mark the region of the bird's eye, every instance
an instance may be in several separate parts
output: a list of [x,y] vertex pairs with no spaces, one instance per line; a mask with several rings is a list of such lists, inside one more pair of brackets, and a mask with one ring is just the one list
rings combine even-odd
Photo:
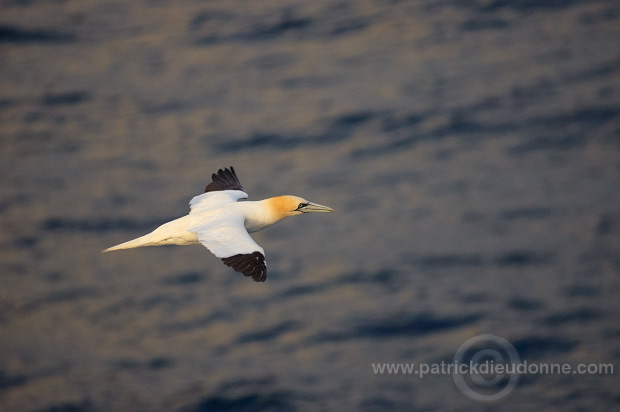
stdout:
[[302,203],[299,204],[297,209],[300,209],[307,205],[308,204]]

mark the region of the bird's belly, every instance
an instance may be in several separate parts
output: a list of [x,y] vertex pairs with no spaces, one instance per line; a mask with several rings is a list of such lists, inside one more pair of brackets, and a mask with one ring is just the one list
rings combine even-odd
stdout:
[[156,245],[188,245],[196,244],[200,243],[196,234],[187,230],[188,222],[187,216],[183,217],[167,223],[161,226],[148,235],[152,243]]
[[160,241],[154,242],[158,245],[191,245],[200,243],[196,234],[188,231],[168,236],[159,240]]
[[198,244],[200,243],[195,233],[187,232],[182,236],[170,238],[171,244],[180,245],[189,245]]

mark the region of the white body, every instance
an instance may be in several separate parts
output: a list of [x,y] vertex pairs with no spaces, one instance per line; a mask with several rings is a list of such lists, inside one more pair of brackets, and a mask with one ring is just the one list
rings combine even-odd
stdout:
[[[149,246],[174,245],[190,245],[204,243],[217,257],[225,257],[240,253],[250,253],[257,250],[264,254],[263,249],[258,246],[247,233],[259,231],[275,223],[281,219],[268,204],[269,200],[236,202],[237,199],[247,197],[244,192],[236,191],[223,191],[196,196],[190,203],[191,212],[187,215],[166,223],[160,226],[150,233],[138,238],[104,250],[109,251]],[[242,226],[246,234],[240,230]]]

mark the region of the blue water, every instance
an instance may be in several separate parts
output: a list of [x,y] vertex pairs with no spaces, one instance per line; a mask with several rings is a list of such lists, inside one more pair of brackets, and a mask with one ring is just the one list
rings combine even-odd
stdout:
[[[620,403],[618,372],[620,364],[620,276],[620,6],[610,1],[418,1],[266,2],[111,2],[3,2],[0,22],[0,411],[423,410],[611,410]],[[293,217],[253,236],[267,253],[268,279],[260,285],[229,269],[201,246],[145,248],[101,255],[100,250],[139,236],[187,212],[189,199],[202,192],[214,171],[233,164],[251,200],[291,193],[334,208],[336,213]],[[474,379],[484,398],[473,399],[456,386],[452,374],[378,374],[372,364],[450,364],[465,341],[488,334],[506,339],[522,361],[539,364],[612,365],[615,373],[524,374],[506,396],[490,400],[510,380],[506,377],[487,387]]]

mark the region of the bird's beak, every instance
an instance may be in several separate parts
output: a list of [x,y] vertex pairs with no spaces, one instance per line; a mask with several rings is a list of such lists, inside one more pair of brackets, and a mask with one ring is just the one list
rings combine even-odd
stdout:
[[327,206],[320,205],[312,202],[308,202],[308,204],[299,210],[302,212],[306,213],[311,212],[333,212],[335,211],[331,208]]

